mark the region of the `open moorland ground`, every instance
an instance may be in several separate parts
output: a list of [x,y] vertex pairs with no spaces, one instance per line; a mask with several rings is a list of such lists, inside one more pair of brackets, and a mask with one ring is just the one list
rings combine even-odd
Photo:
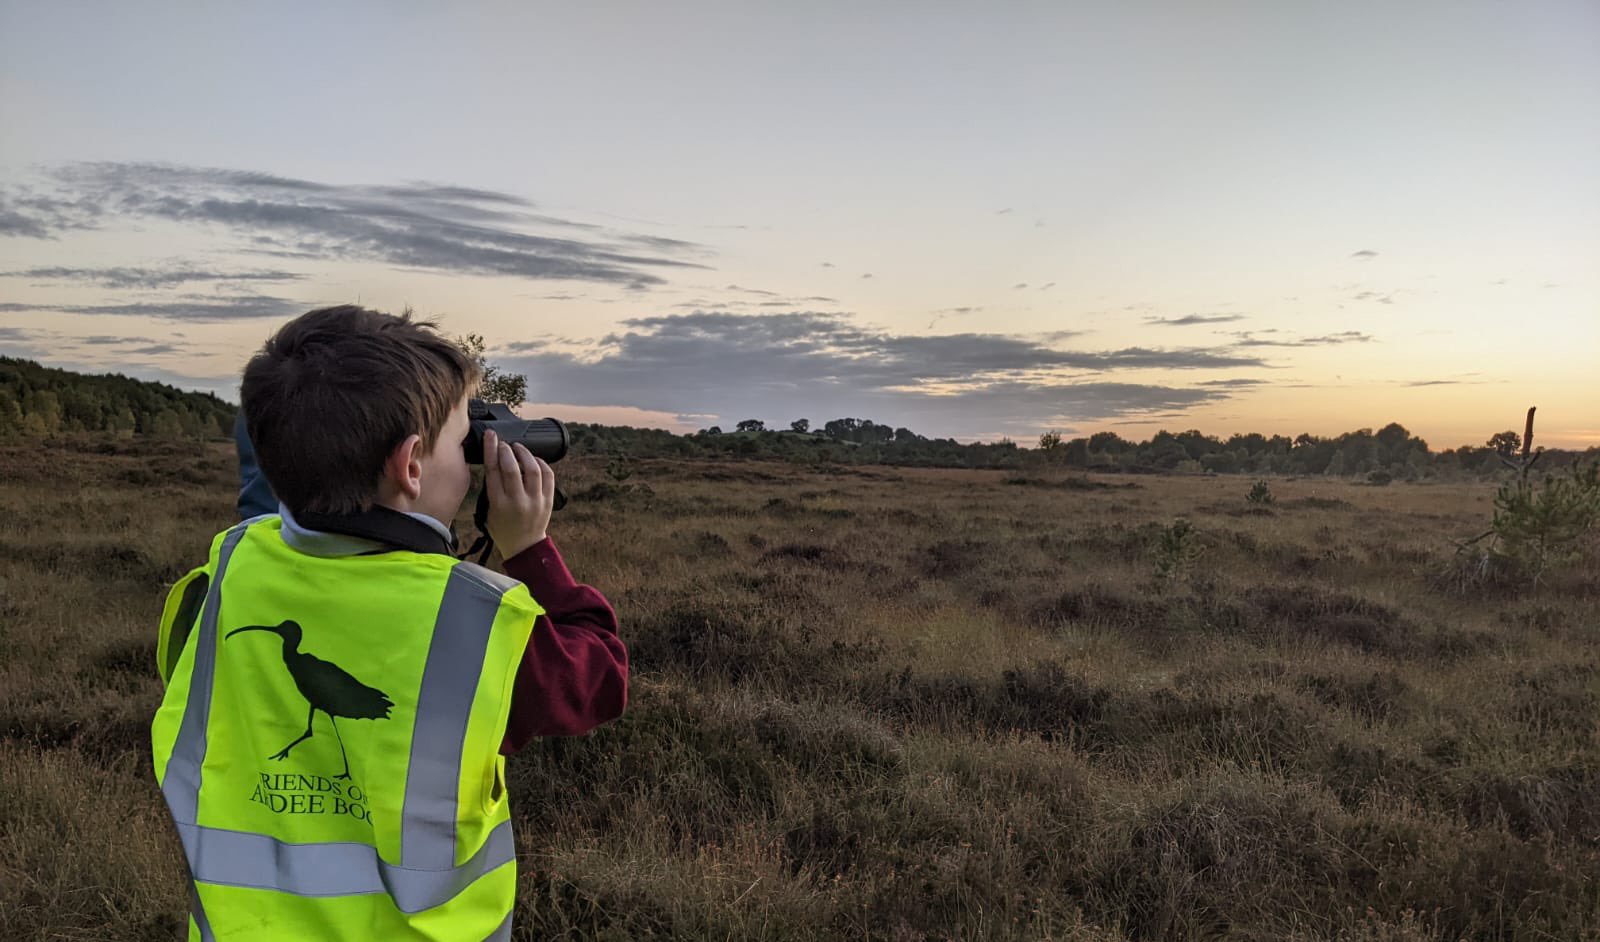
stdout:
[[[1455,595],[1429,578],[1490,517],[1492,484],[1363,486],[1329,479],[1272,480],[1275,504],[1249,505],[1241,477],[1116,477],[650,461],[618,485],[599,458],[556,466],[571,501],[550,528],[577,576],[613,600],[635,663],[629,713],[586,737],[540,740],[511,764],[520,871],[518,939],[597,939],[1566,940],[1600,938],[1599,566],[1572,571],[1535,590]],[[199,562],[212,534],[232,522],[236,480],[231,446],[110,442],[0,450],[0,938],[174,940],[186,906],[181,858],[152,777],[147,725],[159,697],[153,632],[165,585]],[[1178,541],[1169,526],[1183,516],[1195,532]]]

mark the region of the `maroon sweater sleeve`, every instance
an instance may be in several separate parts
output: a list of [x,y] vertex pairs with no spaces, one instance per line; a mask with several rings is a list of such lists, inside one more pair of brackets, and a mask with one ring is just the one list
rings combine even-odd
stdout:
[[629,667],[627,649],[617,634],[617,619],[609,602],[595,588],[575,582],[551,539],[547,537],[505,561],[506,574],[523,583],[546,613],[538,616],[515,678],[510,715],[500,753],[509,755],[521,749],[535,736],[579,735],[623,714],[627,701]]

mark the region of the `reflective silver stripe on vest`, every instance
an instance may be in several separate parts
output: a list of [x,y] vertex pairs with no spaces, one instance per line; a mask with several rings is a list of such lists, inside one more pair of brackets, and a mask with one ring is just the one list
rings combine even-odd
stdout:
[[220,604],[220,590],[228,563],[233,551],[244,535],[247,525],[241,524],[228,531],[220,548],[217,566],[210,583],[201,616],[199,632],[190,632],[196,646],[185,709],[163,781],[163,791],[175,820],[179,822],[192,822],[196,820],[202,766],[207,746],[207,728],[215,667],[217,622]]
[[[455,831],[460,762],[469,715],[501,596],[519,582],[467,562],[454,565],[447,581],[422,678],[403,808],[401,865],[386,863],[371,845],[352,842],[285,843],[268,835],[200,826],[197,813],[215,671],[220,594],[228,561],[249,523],[237,526],[225,536],[203,610],[185,711],[164,778],[163,793],[172,812],[194,881],[271,890],[313,897],[387,893],[403,912],[412,913],[443,905],[484,874],[515,859],[511,822],[500,822],[468,862],[455,866]],[[203,937],[210,938],[202,908],[196,907],[196,918]]]
[[197,888],[191,880],[190,888],[191,900],[191,911],[201,942],[216,942],[216,938],[207,918],[202,902],[199,897]]
[[400,856],[404,867],[442,869],[455,866],[458,795],[462,754],[471,707],[478,685],[492,628],[503,595],[518,582],[465,561],[453,566],[442,597],[420,686],[404,796]]
[[387,893],[403,913],[415,913],[444,904],[481,876],[514,860],[514,840],[509,820],[496,826],[483,846],[463,866],[447,869],[413,869],[385,863],[371,845],[353,842],[285,843],[267,835],[186,824],[176,826],[195,878],[203,883],[280,891],[306,897],[321,897]]

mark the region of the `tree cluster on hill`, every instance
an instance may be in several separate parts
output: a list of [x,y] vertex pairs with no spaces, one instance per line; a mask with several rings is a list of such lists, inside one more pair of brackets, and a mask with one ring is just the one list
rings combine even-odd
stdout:
[[1375,432],[1365,429],[1325,438],[1304,433],[1294,438],[1247,433],[1221,439],[1193,430],[1175,433],[1163,430],[1144,443],[1131,442],[1109,431],[1067,441],[1055,446],[1067,466],[1129,470],[1210,471],[1221,473],[1278,473],[1356,475],[1381,471],[1400,477],[1415,477],[1429,470],[1435,458],[1424,440],[1415,437],[1399,423],[1392,423]]
[[735,432],[725,432],[715,425],[684,436],[661,429],[567,423],[574,453],[619,453],[639,457],[750,457],[798,461],[861,464],[889,463],[910,466],[947,467],[1016,467],[1021,450],[1012,442],[962,444],[952,439],[926,438],[907,429],[855,418],[838,418],[825,423],[820,430],[810,430],[807,420],[799,420],[784,430],[769,430],[758,419],[739,422]]
[[230,433],[237,407],[211,394],[183,391],[166,384],[139,380],[118,374],[88,375],[47,367],[26,359],[0,357],[0,440],[40,437],[64,433],[105,432],[121,436],[144,435],[167,438],[206,438]]

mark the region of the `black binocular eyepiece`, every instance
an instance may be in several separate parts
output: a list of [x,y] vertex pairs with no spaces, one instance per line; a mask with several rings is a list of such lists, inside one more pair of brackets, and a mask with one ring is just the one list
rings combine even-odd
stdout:
[[463,446],[466,460],[469,464],[483,464],[484,433],[492,429],[501,441],[511,444],[520,442],[534,455],[553,465],[567,453],[570,443],[567,431],[563,424],[555,418],[524,419],[515,415],[508,404],[492,403],[477,399],[468,399],[470,432]]

